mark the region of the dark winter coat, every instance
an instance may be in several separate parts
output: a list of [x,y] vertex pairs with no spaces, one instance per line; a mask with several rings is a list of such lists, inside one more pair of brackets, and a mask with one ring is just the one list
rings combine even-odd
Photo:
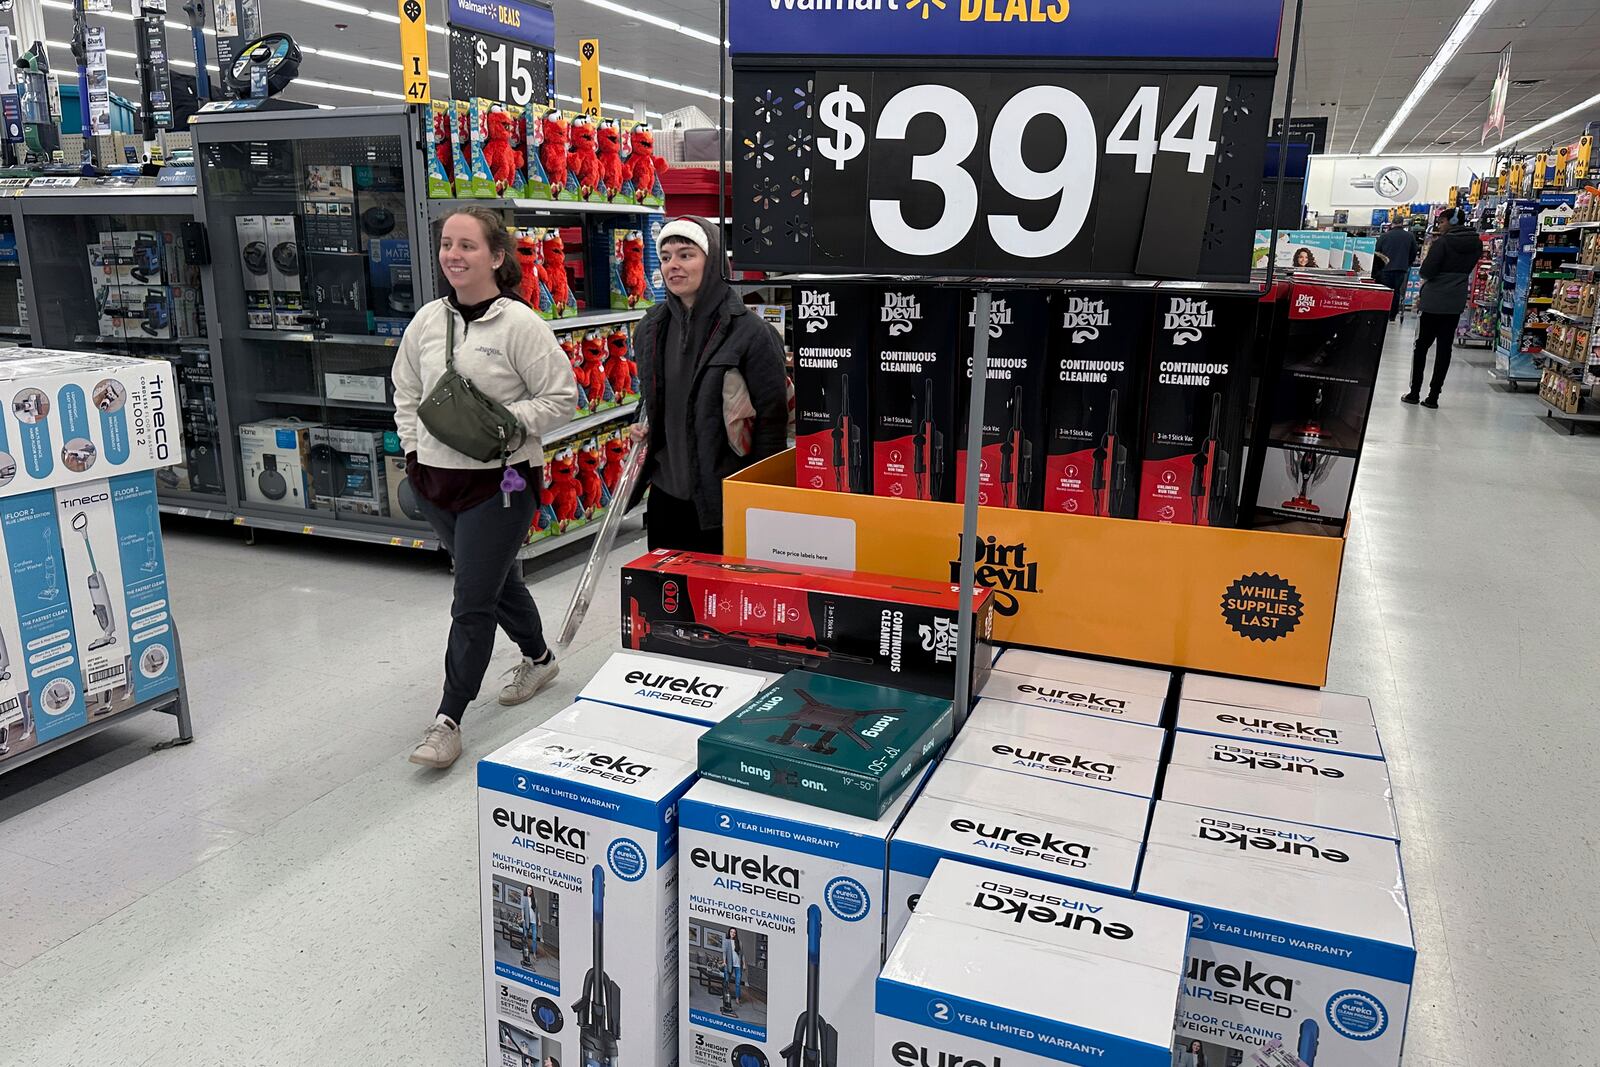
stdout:
[[1407,270],[1415,260],[1418,249],[1416,239],[1409,229],[1397,226],[1386,231],[1377,239],[1375,251],[1386,257],[1386,261],[1376,269],[1380,271]]
[[[656,445],[666,445],[668,419],[683,420],[688,436],[671,435],[689,446],[688,464],[693,474],[692,497],[702,528],[722,526],[722,479],[787,447],[788,403],[783,345],[774,327],[748,309],[717,273],[705,280],[690,314],[673,295],[651,309],[635,330],[634,345],[644,403],[651,429],[651,448],[639,484],[651,482]],[[732,369],[741,372],[756,412],[749,454],[740,457],[729,445],[722,400],[724,378]],[[684,335],[695,354],[687,410],[667,411],[663,372],[672,362],[665,350],[669,334]],[[718,271],[722,258],[715,226],[704,224],[713,245],[705,267],[708,276]],[[689,329],[671,327],[674,316]]]
[[1471,275],[1483,253],[1483,245],[1479,233],[1468,224],[1453,226],[1446,232],[1435,237],[1418,270],[1423,281],[1417,309],[1424,314],[1460,314],[1467,304]]

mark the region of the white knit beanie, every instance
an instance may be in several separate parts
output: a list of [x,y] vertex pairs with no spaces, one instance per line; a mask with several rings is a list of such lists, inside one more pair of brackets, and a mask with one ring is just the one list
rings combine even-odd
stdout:
[[686,217],[680,217],[666,224],[659,232],[657,240],[658,253],[661,253],[664,243],[670,238],[676,237],[688,240],[699,247],[704,254],[709,255],[709,238],[702,226]]

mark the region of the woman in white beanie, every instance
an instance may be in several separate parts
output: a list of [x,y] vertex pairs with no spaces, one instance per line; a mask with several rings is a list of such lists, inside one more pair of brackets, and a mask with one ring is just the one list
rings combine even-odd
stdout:
[[[787,445],[788,402],[783,343],[770,325],[747,309],[723,278],[724,262],[718,231],[705,218],[683,215],[664,225],[657,238],[667,299],[650,310],[635,330],[634,345],[649,426],[649,450],[641,483],[652,487],[646,522],[649,547],[722,552],[722,479],[746,466],[783,450]],[[731,444],[724,409],[724,392],[737,393],[741,377],[753,411],[748,448],[742,453]]]

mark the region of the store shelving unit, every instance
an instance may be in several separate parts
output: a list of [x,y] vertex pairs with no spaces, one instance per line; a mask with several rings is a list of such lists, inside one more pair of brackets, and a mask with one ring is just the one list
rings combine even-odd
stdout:
[[1470,280],[1469,300],[1457,330],[1456,345],[1462,347],[1495,348],[1500,314],[1501,284],[1500,262],[1505,236],[1496,232],[1487,232],[1482,235],[1484,254],[1477,265]]

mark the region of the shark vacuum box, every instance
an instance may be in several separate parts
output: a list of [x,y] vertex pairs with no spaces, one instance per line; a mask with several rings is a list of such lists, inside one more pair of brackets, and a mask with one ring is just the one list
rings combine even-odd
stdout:
[[[1162,801],[1156,805],[1139,885],[1140,898],[1182,907],[1193,913],[1190,952],[1175,1035],[1182,1048],[1199,1039],[1208,1063],[1330,1064],[1340,1067],[1398,1067],[1416,956],[1398,847],[1394,841]],[[1277,1058],[1250,1058],[1253,1051]]]
[[1150,798],[1024,777],[1011,772],[944,760],[932,774],[894,834],[889,853],[887,943],[892,943],[902,930],[935,867],[944,860],[953,859],[1131,896],[1151,804]]
[[860,493],[870,493],[870,381],[873,290],[865,285],[839,284],[794,287],[796,486],[804,488]]
[[914,775],[950,737],[954,725],[951,701],[803,671],[792,671],[701,736],[699,743],[699,771],[702,777],[868,819],[880,817]]
[[1383,761],[1180,732],[1175,735],[1163,787],[1163,799],[1242,814],[1277,819],[1398,840],[1399,836],[1387,767]]
[[1001,653],[988,680],[976,691],[979,695],[1054,710],[1072,712],[1161,727],[1171,674],[1167,671],[1013,648]]
[[742,707],[777,678],[762,672],[718,666],[668,656],[633,652],[614,652],[578,694],[578,698],[627,708],[708,726],[719,722]]
[[1062,1063],[1090,1067],[1172,1067],[1170,1046],[1185,958],[1189,917],[1184,911],[947,860],[939,865],[914,916],[888,956],[876,985],[877,1022],[870,1062],[875,1067],[1036,1067]]
[[[623,648],[687,657],[778,674],[794,669],[822,671],[834,676],[951,699],[954,691],[959,605],[959,587],[930,581],[843,571],[812,572],[795,566],[660,549],[626,564],[621,577]],[[976,692],[987,675],[992,656],[993,597],[990,589],[975,590],[971,688]]]
[[700,727],[609,706],[581,701],[489,756],[478,764],[480,870],[487,1062],[518,1067],[530,1049],[537,1061],[636,1067],[666,1067],[676,1061],[677,927],[673,920],[678,872],[674,807],[694,780],[695,744]]
[[752,1065],[862,1065],[873,1034],[872,987],[882,961],[883,895],[888,839],[915,790],[908,787],[880,819],[868,820],[703,780],[686,793],[679,806],[681,854],[679,909],[680,1063],[681,1067],[748,1067]]

